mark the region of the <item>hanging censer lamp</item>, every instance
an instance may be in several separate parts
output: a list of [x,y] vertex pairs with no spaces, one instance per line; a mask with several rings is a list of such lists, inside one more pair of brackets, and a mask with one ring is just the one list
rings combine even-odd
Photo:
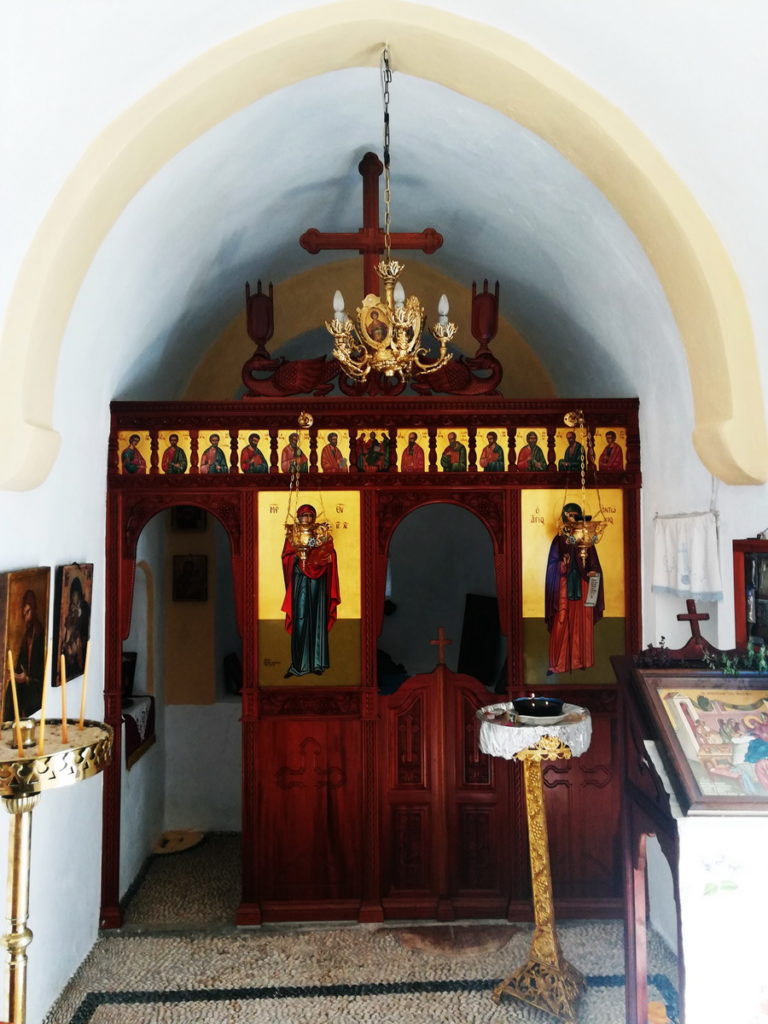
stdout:
[[439,345],[439,353],[433,358],[421,342],[426,316],[418,296],[407,296],[399,279],[405,266],[391,257],[391,205],[389,87],[392,77],[389,60],[389,50],[385,46],[381,59],[384,117],[384,253],[376,268],[384,287],[384,298],[374,294],[366,295],[352,318],[346,313],[343,295],[338,289],[333,298],[333,319],[324,325],[334,339],[333,355],[350,378],[365,381],[372,371],[389,378],[397,377],[403,382],[413,375],[433,373],[453,358],[447,347],[456,334],[456,325],[448,320],[449,302],[444,294],[438,302],[438,321],[428,328]]
[[578,503],[568,499],[569,489],[566,482],[561,519],[558,530],[559,534],[567,543],[575,546],[583,567],[585,568],[589,549],[599,542],[608,524],[604,517],[599,490],[596,486],[597,512],[591,515],[588,510],[586,486],[586,471],[588,456],[591,464],[595,465],[593,439],[586,425],[582,409],[565,413],[564,420],[565,425],[580,432],[580,449],[579,454],[580,476],[580,499]]
[[293,547],[301,563],[305,563],[309,550],[320,546],[331,540],[331,528],[328,522],[322,500],[322,494],[319,495],[319,511],[312,505],[300,502],[300,486],[301,474],[307,469],[307,460],[304,448],[307,438],[306,431],[313,425],[313,417],[307,412],[300,412],[298,418],[298,428],[296,432],[295,457],[291,460],[289,487],[289,498],[285,524],[286,539]]

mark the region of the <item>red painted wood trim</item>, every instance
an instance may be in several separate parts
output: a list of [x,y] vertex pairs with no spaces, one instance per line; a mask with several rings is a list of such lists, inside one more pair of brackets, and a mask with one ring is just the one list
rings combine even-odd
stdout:
[[733,540],[733,569],[734,591],[735,627],[735,639],[736,647],[742,650],[746,648],[748,639],[746,616],[745,569],[745,556],[750,553],[763,554],[768,554],[768,540],[755,539]]

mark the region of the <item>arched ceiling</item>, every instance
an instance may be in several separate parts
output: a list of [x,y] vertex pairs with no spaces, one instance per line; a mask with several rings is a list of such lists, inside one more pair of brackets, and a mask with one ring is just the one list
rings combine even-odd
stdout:
[[[81,288],[65,338],[63,359],[69,346],[76,346],[80,358],[100,358],[106,331],[114,358],[110,376],[116,398],[180,398],[201,358],[242,308],[244,280],[272,280],[277,289],[291,289],[293,278],[340,254],[310,256],[297,243],[305,228],[354,231],[361,225],[362,203],[358,162],[367,149],[381,153],[382,117],[380,78],[376,68],[349,68],[308,79],[269,94],[215,126],[174,156],[133,198],[106,237]],[[502,314],[525,338],[560,395],[624,396],[637,394],[663,363],[679,387],[688,388],[683,350],[665,295],[642,247],[601,191],[549,144],[501,113],[437,84],[395,71],[391,92],[393,230],[417,230],[432,225],[444,235],[444,248],[432,257],[403,253],[407,267],[425,259],[465,288],[485,278],[500,281]],[[318,355],[318,334],[307,334],[309,355]],[[271,349],[286,341],[278,321]],[[317,307],[317,324],[331,311]],[[348,308],[361,296],[347,295]]]
[[[536,133],[592,182],[623,216],[655,268],[685,348],[687,369],[664,302],[649,273],[639,284],[632,236],[617,247],[607,221],[569,194],[564,220],[577,211],[582,225],[548,238],[531,229],[539,248],[525,249],[508,215],[512,124],[500,128],[505,144],[483,151],[481,121],[450,91],[435,106],[417,88],[405,102],[414,115],[412,173],[428,163],[427,188],[444,210],[465,208],[477,192],[495,199],[474,205],[472,223],[458,224],[468,269],[476,257],[481,208],[502,242],[482,231],[486,252],[495,245],[501,283],[515,319],[549,360],[537,378],[557,380],[561,392],[620,393],[623,386],[642,397],[645,427],[674,420],[691,437],[702,464],[728,483],[755,483],[766,479],[766,436],[759,370],[748,308],[727,252],[698,203],[650,140],[612,101],[519,39],[491,27],[435,8],[394,0],[383,9],[372,0],[346,0],[283,16],[226,40],[173,72],[103,128],[68,175],[27,250],[10,296],[0,352],[3,380],[12,381],[0,410],[7,443],[0,459],[0,483],[11,488],[32,487],[46,478],[59,447],[53,406],[66,403],[65,368],[89,361],[88,409],[98,417],[115,394],[174,395],[222,322],[226,285],[217,286],[235,265],[243,224],[237,195],[216,206],[213,182],[201,181],[192,201],[170,167],[182,168],[202,137],[214,140],[228,118],[256,103],[256,113],[290,96],[278,117],[268,117],[245,182],[218,162],[211,172],[243,193],[262,164],[277,187],[258,193],[252,231],[266,233],[265,255],[273,221],[286,225],[304,193],[294,171],[312,158],[310,181],[318,179],[318,150],[347,198],[350,183],[339,173],[350,153],[345,117],[358,98],[347,88],[325,93],[322,75],[377,64],[383,38],[392,43],[394,69],[472,98]],[[165,245],[170,210],[199,228],[201,212],[217,224],[203,243]],[[303,147],[285,155],[291,176],[279,182],[277,157],[294,124]],[[403,202],[403,219],[415,208],[427,220],[430,201]],[[469,165],[469,196],[455,186]],[[505,261],[521,252],[526,260],[505,270]],[[582,237],[604,243],[587,254]],[[334,171],[328,148],[345,156]],[[159,183],[166,182],[165,203],[157,202]],[[539,211],[526,205],[520,224]],[[219,214],[237,210],[235,226]],[[254,245],[248,264],[262,255]]]

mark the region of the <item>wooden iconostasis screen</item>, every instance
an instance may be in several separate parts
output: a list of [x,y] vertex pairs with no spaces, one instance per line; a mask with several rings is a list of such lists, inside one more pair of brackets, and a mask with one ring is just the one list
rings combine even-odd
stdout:
[[[639,491],[641,483],[637,400],[518,402],[487,396],[483,399],[335,398],[204,403],[113,403],[109,445],[107,519],[106,719],[119,730],[121,646],[130,628],[137,539],[156,514],[171,508],[200,509],[223,525],[229,544],[236,624],[242,643],[244,849],[258,862],[259,768],[255,752],[271,708],[323,717],[324,711],[361,723],[357,740],[363,773],[373,740],[365,725],[380,720],[385,695],[397,689],[396,671],[383,682],[382,655],[397,667],[401,659],[393,639],[382,652],[382,638],[411,634],[434,666],[436,628],[446,623],[430,620],[429,610],[461,575],[471,579],[480,621],[492,616],[504,650],[488,679],[472,660],[458,669],[479,680],[491,700],[549,686],[583,700],[594,699],[610,717],[614,690],[610,657],[640,649]],[[291,636],[286,629],[286,583],[281,562],[287,514],[295,518],[301,504],[331,524],[340,603],[334,607],[328,670],[291,675]],[[583,445],[587,514],[600,511],[609,524],[597,549],[601,583],[587,641],[553,650],[552,594],[547,582],[564,505],[583,505],[581,449]],[[104,927],[120,920],[117,894],[120,786],[118,749],[114,763],[119,768],[105,779]],[[238,920],[257,924],[270,898],[256,895],[256,873],[244,862],[244,895]],[[393,586],[399,588],[403,628],[395,630],[386,622]],[[564,425],[564,414],[581,409],[589,436]],[[407,572],[392,562],[405,537],[413,548]],[[381,893],[358,897],[361,905],[381,907]],[[309,410],[313,425],[299,427],[299,413]],[[418,572],[432,550],[435,560],[428,572]],[[603,758],[612,774],[612,747]],[[570,616],[568,630],[585,629]],[[310,894],[304,902],[324,903]]]

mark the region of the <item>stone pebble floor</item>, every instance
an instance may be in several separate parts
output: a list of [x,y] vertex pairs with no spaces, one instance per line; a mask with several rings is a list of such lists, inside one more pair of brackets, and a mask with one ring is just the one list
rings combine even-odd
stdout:
[[[45,1024],[230,1024],[276,1024],[354,1024],[376,1020],[377,1024],[476,1024],[551,1024],[553,1019],[506,997],[498,1007],[490,998],[491,985],[527,959],[532,927],[523,925],[503,947],[493,952],[448,956],[405,947],[397,938],[398,928],[391,925],[309,926],[270,925],[250,932],[230,927],[239,897],[239,835],[208,835],[200,845],[181,854],[155,857],[126,910],[124,930],[100,938],[47,1017]],[[592,985],[578,1006],[583,1024],[624,1024],[624,992],[617,980],[623,973],[623,929],[620,922],[593,921],[559,923],[558,931],[564,955],[587,976],[612,978],[605,986]],[[661,941],[652,936],[649,951],[650,969],[676,981],[676,963]],[[441,992],[408,991],[408,986],[426,982],[477,982],[477,987]],[[105,999],[136,990],[156,994],[135,1003],[88,1001],[88,993],[106,993]],[[352,992],[348,987],[381,984],[398,984],[403,990],[377,995]],[[313,986],[347,986],[335,994],[311,993]],[[230,998],[207,1000],[209,991],[235,990]],[[269,998],[242,998],[243,990],[257,990]],[[287,994],[277,998],[285,988],[299,989],[305,995]],[[506,922],[490,922],[482,928],[506,927]]]
[[[499,951],[457,958],[404,948],[392,926],[356,926],[307,930],[271,928],[258,932],[211,935],[109,936],[99,940],[47,1019],[46,1024],[139,1024],[172,1021],[176,1024],[223,1024],[234,1022],[313,1024],[378,1021],[396,1024],[527,1022],[544,1024],[552,1019],[506,997],[499,1006],[490,999],[491,984],[526,959],[531,931],[525,927]],[[595,982],[579,1003],[579,1017],[589,1024],[624,1024],[624,992],[615,979],[623,973],[623,933],[619,922],[565,922],[558,928],[564,955],[588,976],[613,978],[605,986]],[[82,1009],[87,992],[117,993],[137,990],[167,994],[132,1005],[113,1003]],[[376,995],[353,992],[312,994],[313,986],[360,986],[397,982],[405,990]],[[465,981],[489,981],[488,985],[443,992],[406,991],[409,983]],[[269,998],[239,998],[236,992],[224,1000],[206,1000],[208,991],[269,989]],[[653,967],[674,980],[674,961],[659,942]],[[307,995],[288,994],[276,1001],[281,989],[299,989]]]

